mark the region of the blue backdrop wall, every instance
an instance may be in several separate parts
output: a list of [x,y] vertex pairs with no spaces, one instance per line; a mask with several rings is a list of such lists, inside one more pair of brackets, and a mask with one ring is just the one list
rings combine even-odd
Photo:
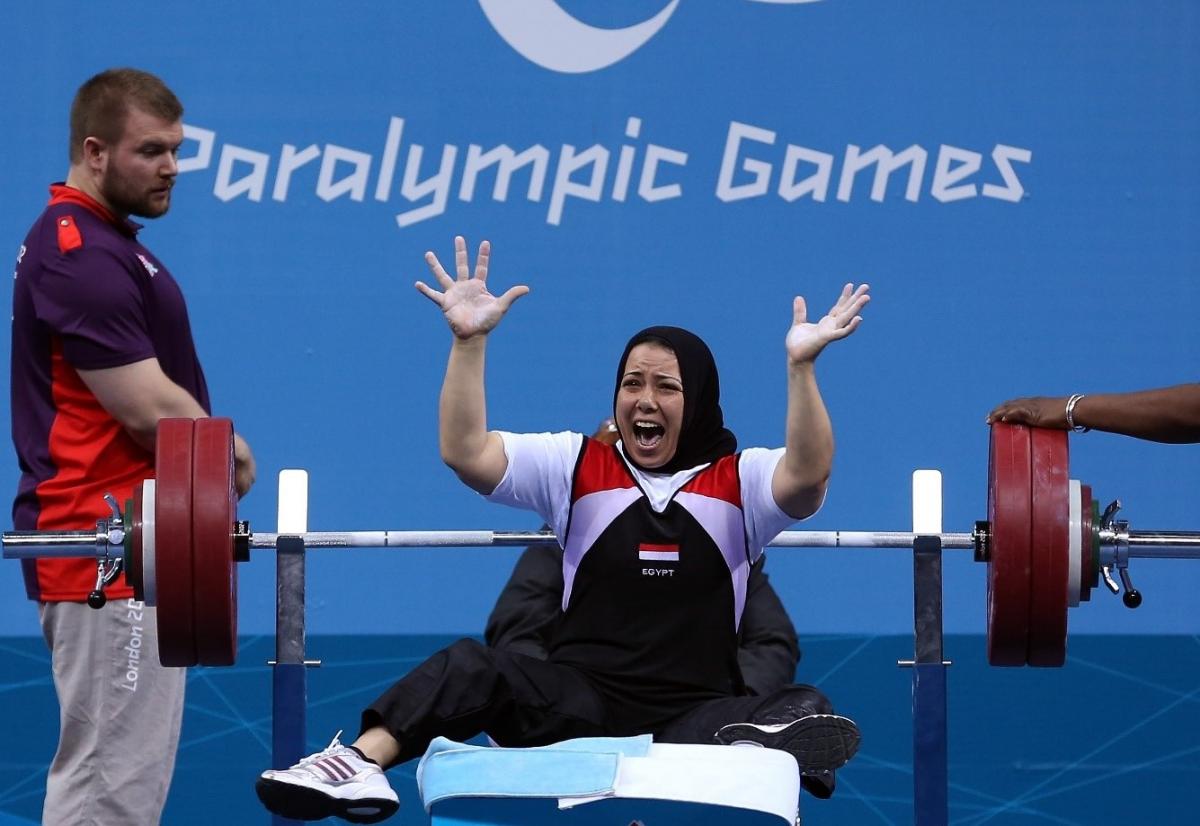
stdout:
[[[608,412],[614,363],[628,334],[650,322],[687,325],[709,340],[722,370],[726,416],[744,445],[780,443],[784,405],[783,337],[795,293],[823,310],[847,280],[871,282],[874,298],[861,331],[822,356],[818,373],[839,438],[832,491],[810,528],[908,529],[910,471],[933,466],[945,474],[945,529],[965,532],[985,512],[987,409],[1012,395],[1134,389],[1195,379],[1200,239],[1200,10],[1174,2],[782,2],[669,0],[364,3],[164,3],[152,11],[119,5],[4,4],[0,232],[14,254],[53,181],[66,175],[66,108],[80,81],[109,65],[135,65],[161,74],[185,102],[187,132],[172,211],[142,234],[183,283],[217,411],[233,417],[257,452],[261,480],[241,509],[259,531],[274,529],[276,471],[289,466],[311,470],[312,529],[537,527],[537,517],[488,505],[459,484],[436,456],[436,399],[450,338],[436,309],[411,289],[428,248],[448,257],[455,233],[494,242],[493,284],[532,286],[493,338],[489,356],[489,421],[502,429],[590,429]],[[309,561],[310,626],[315,633],[477,633],[517,551],[478,549],[447,551],[319,551]],[[898,633],[911,626],[910,562],[902,552],[772,552],[773,579],[803,632]],[[1072,439],[1072,475],[1121,500],[1134,528],[1193,528],[1198,449],[1144,444],[1095,433]],[[1195,566],[1137,562],[1132,572],[1147,601],[1137,613],[1102,595],[1071,616],[1074,631],[1194,634]],[[959,554],[947,563],[947,628],[977,634],[984,628],[984,571]],[[241,628],[261,634],[273,623],[273,557],[262,553],[241,568]],[[0,568],[0,633],[38,633],[12,562]],[[18,477],[10,445],[0,452],[9,491]]]

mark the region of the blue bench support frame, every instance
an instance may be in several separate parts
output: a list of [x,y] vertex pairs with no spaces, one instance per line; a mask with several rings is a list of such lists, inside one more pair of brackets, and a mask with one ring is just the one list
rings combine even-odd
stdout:
[[[948,759],[946,667],[950,664],[943,659],[942,545],[940,536],[918,536],[914,542],[914,654],[912,682],[914,817],[915,826],[948,826]],[[306,755],[307,661],[305,657],[305,547],[301,537],[281,536],[277,542],[277,566],[276,659],[273,670],[273,700],[272,717],[273,745],[272,766],[279,768],[290,766]],[[297,821],[273,816],[272,826],[289,826]]]
[[[295,764],[308,753],[306,731],[307,685],[305,650],[305,546],[301,537],[281,536],[276,542],[277,594],[276,627],[276,658],[273,664],[272,740],[272,767],[285,768]],[[289,826],[299,821],[272,815],[272,826]]]
[[946,826],[948,819],[947,670],[949,663],[943,659],[942,562],[942,545],[940,536],[918,536],[914,542],[914,660],[912,668],[914,823],[918,826]]

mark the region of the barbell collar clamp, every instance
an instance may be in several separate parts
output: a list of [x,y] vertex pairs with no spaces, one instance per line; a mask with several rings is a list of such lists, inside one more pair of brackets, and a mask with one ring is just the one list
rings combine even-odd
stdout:
[[1102,576],[1105,584],[1112,594],[1117,595],[1120,591],[1120,585],[1113,578],[1111,574],[1111,566],[1103,566],[1101,570]]
[[1123,604],[1128,608],[1135,609],[1141,605],[1142,601],[1142,597],[1141,592],[1132,585],[1131,578],[1126,567],[1120,567],[1119,574],[1125,591],[1122,598]]
[[100,609],[107,603],[107,597],[103,589],[114,581],[123,569],[123,559],[119,557],[115,559],[105,557],[97,560],[97,575],[94,589],[88,594],[86,602],[92,609]]
[[985,520],[975,521],[975,525],[972,535],[974,542],[974,562],[985,563],[989,561],[991,556],[991,526],[989,522]]
[[249,522],[242,520],[235,523],[233,536],[234,542],[234,557],[237,562],[248,562],[250,557],[250,546],[251,534]]
[[125,537],[125,529],[119,525],[110,525],[101,520],[97,526],[97,535],[102,538],[97,544],[106,549],[123,545]]
[[110,493],[105,493],[103,497],[110,510],[111,517],[110,521],[114,527],[121,527],[123,524],[123,517],[116,498]]
[[1121,509],[1122,505],[1119,499],[1114,499],[1104,510],[1101,517],[1101,523],[1102,529],[1111,527],[1115,514]]

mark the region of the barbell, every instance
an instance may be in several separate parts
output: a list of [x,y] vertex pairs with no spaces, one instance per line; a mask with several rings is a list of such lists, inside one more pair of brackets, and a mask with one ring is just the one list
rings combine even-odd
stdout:
[[[142,481],[122,508],[108,495],[112,518],[99,520],[95,531],[12,531],[2,535],[5,558],[78,557],[82,548],[91,548],[98,561],[98,585],[88,602],[103,605],[102,587],[123,569],[136,597],[157,608],[160,661],[167,666],[232,665],[237,649],[237,562],[248,560],[251,548],[275,548],[280,534],[251,532],[248,522],[237,521],[232,426],[229,419],[162,419],[157,430],[155,478]],[[1125,604],[1133,608],[1142,601],[1126,570],[1131,557],[1194,558],[1200,555],[1200,532],[1135,532],[1115,517],[1119,501],[1101,511],[1090,487],[1068,477],[1067,432],[1000,423],[991,426],[986,519],[968,533],[938,533],[943,549],[974,549],[976,560],[987,564],[987,654],[992,666],[1060,666],[1065,662],[1068,609],[1086,601],[1101,579],[1114,594],[1121,590],[1112,573],[1122,580]],[[300,535],[305,547],[467,547],[557,544],[556,538],[548,532],[451,531],[382,531],[308,532]],[[897,532],[833,531],[787,531],[770,543],[774,547],[912,548],[918,534]]]

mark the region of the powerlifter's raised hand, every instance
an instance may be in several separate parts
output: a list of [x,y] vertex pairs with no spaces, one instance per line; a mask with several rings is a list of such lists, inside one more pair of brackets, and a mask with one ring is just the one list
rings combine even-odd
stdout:
[[867,283],[857,286],[846,284],[839,298],[826,314],[816,323],[808,322],[805,298],[798,296],[794,299],[793,312],[793,323],[787,335],[785,343],[790,363],[797,364],[814,361],[828,343],[849,336],[862,322],[860,312],[870,300]]
[[473,277],[471,276],[465,238],[456,235],[455,240],[455,265],[457,278],[452,279],[431,250],[425,253],[426,263],[443,291],[439,291],[420,281],[415,282],[416,289],[440,307],[453,333],[458,339],[465,340],[478,335],[485,335],[496,326],[514,301],[529,292],[529,287],[522,285],[514,286],[498,297],[488,291],[486,282],[491,244],[485,240],[480,244]]
[[823,501],[832,464],[834,442],[831,422],[820,395],[813,362],[829,342],[844,338],[854,332],[863,320],[860,313],[869,301],[868,285],[846,284],[834,305],[816,323],[808,321],[806,302],[800,295],[794,298],[792,323],[785,340],[788,363],[788,395],[785,452],[772,477],[772,494],[779,508],[796,519],[806,518],[816,512]]

